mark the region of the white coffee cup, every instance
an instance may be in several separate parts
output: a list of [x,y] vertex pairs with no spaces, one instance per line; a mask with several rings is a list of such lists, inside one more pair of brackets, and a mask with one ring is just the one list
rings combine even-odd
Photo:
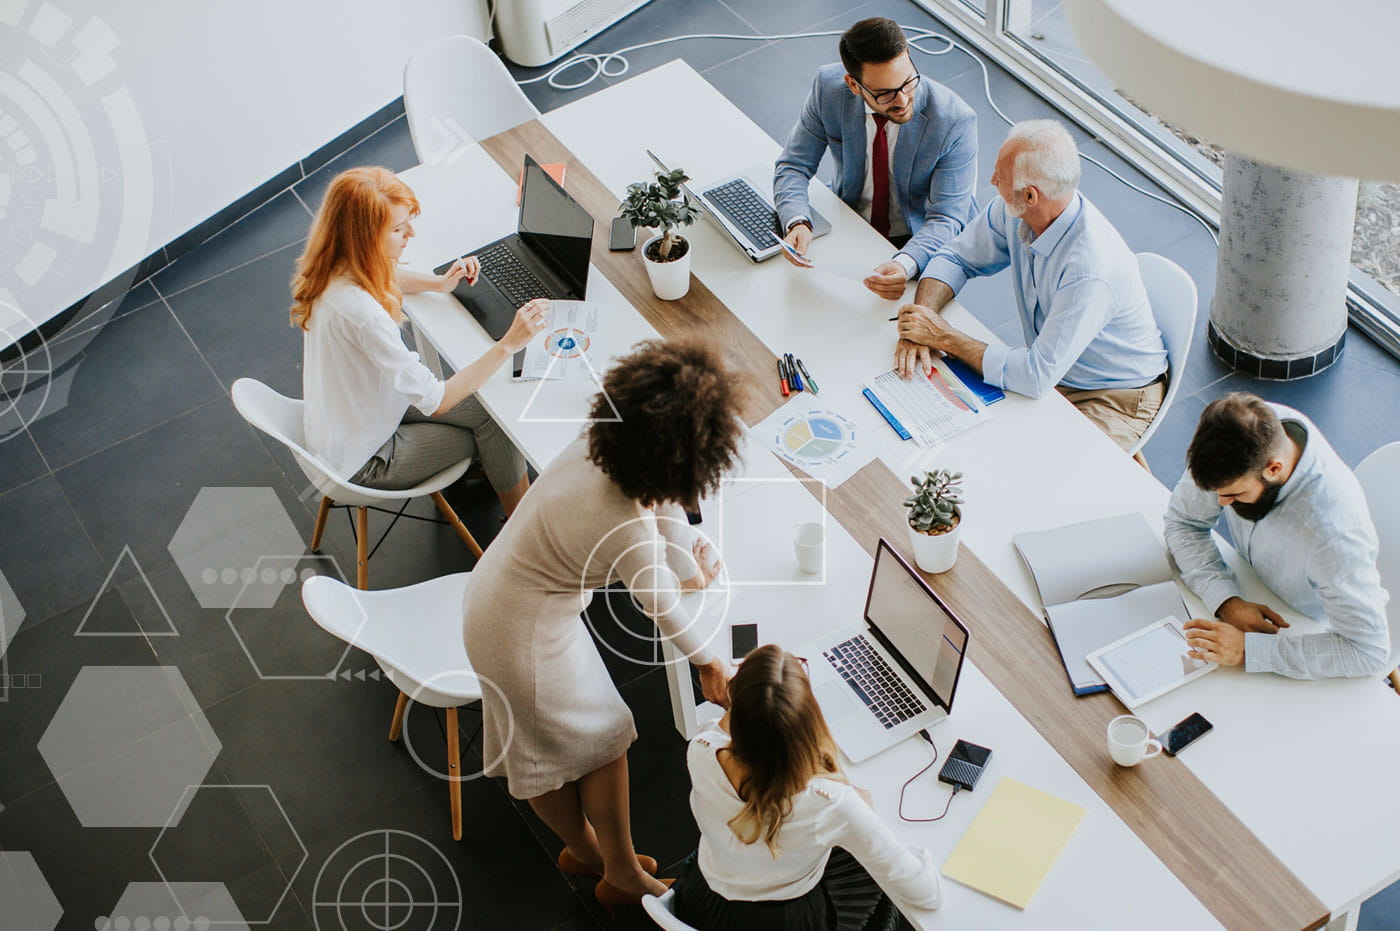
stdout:
[[823,571],[825,560],[825,526],[817,522],[802,522],[796,524],[794,530],[794,548],[799,569],[806,574],[817,574]]
[[1150,730],[1143,720],[1133,715],[1120,715],[1109,722],[1106,733],[1108,750],[1116,763],[1124,767],[1134,766],[1143,760],[1157,756],[1163,750],[1160,742],[1150,736]]

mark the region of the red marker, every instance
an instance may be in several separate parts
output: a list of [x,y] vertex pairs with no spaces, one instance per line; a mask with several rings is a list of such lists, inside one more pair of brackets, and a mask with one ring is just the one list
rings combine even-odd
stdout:
[[783,359],[778,357],[777,364],[781,393],[785,397],[790,396],[790,390]]

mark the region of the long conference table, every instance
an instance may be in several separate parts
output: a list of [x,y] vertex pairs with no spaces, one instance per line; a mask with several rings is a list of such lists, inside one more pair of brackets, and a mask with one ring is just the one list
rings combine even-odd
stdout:
[[[831,407],[852,422],[877,459],[836,489],[795,473],[752,435],[742,466],[703,507],[702,531],[715,541],[728,567],[712,591],[687,597],[723,651],[728,623],[758,621],[761,640],[793,648],[860,617],[874,548],[881,535],[909,556],[902,505],[907,473],[943,465],[964,471],[967,500],[962,552],[954,568],[928,580],[971,629],[968,656],[951,717],[931,732],[942,755],[961,737],[995,750],[978,790],[953,801],[948,817],[932,825],[902,822],[896,808],[901,784],[932,758],[927,744],[912,739],[847,770],[898,835],[945,861],[996,781],[1008,775],[1082,806],[1088,814],[1025,912],[945,879],[945,906],[934,912],[899,904],[916,927],[1354,928],[1361,901],[1400,877],[1400,794],[1392,786],[1400,761],[1400,699],[1371,679],[1301,682],[1223,668],[1146,705],[1138,712],[1158,732],[1195,710],[1214,722],[1216,732],[1184,754],[1121,770],[1106,755],[1104,726],[1125,709],[1110,694],[1073,698],[1049,634],[1035,584],[1011,544],[1012,534],[1127,512],[1140,511],[1159,532],[1168,492],[1054,392],[1036,401],[1012,395],[992,409],[995,417],[927,453],[900,442],[860,395],[859,385],[891,365],[893,305],[868,293],[857,278],[889,254],[889,245],[824,187],[813,184],[812,202],[834,225],[812,250],[823,271],[795,269],[779,259],[754,266],[707,225],[690,227],[694,274],[690,294],[672,303],[654,298],[638,255],[607,251],[608,224],[627,184],[651,176],[647,148],[705,182],[771,164],[780,147],[684,62],[674,61],[403,175],[424,206],[404,259],[425,269],[514,231],[516,180],[524,154],[567,165],[566,189],[596,217],[588,299],[613,306],[606,339],[614,358],[645,337],[701,336],[718,346],[750,392],[743,419],[755,425],[780,405],[774,354],[789,351],[802,357],[822,387],[812,406]],[[502,369],[479,392],[483,402],[536,468],[544,468],[583,427],[596,386],[590,381],[516,382]],[[450,295],[422,293],[404,301],[426,362],[454,369],[481,355],[491,340]],[[799,574],[792,552],[792,525],[812,519],[827,524],[826,569],[816,577]],[[691,735],[700,715],[683,661],[668,668],[678,730]],[[941,811],[948,794],[929,772],[905,796],[906,815],[924,818]],[[1247,596],[1281,605],[1226,547]],[[964,306],[952,305],[949,320],[982,339],[995,339]],[[1291,636],[1317,629],[1315,622],[1287,612]],[[1193,613],[1204,608],[1181,586]]]

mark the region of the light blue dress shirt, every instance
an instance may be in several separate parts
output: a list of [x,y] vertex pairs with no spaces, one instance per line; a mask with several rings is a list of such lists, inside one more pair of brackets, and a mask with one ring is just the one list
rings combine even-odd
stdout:
[[1198,488],[1187,470],[1173,491],[1165,518],[1165,539],[1185,581],[1212,614],[1228,599],[1240,595],[1238,585],[1210,535],[1222,511],[1237,549],[1272,591],[1298,612],[1328,625],[1329,632],[1305,635],[1246,633],[1245,664],[1248,672],[1273,672],[1293,678],[1381,675],[1392,668],[1385,607],[1390,597],[1381,585],[1377,567],[1378,540],[1360,484],[1315,426],[1298,411],[1275,403],[1274,408],[1292,438],[1305,443],[1299,462],[1279,493],[1276,504],[1258,523],[1241,518],[1229,507],[1222,508],[1215,493]]
[[1057,385],[1080,390],[1141,387],[1152,382],[1166,370],[1167,353],[1151,311],[1135,257],[1109,220],[1078,192],[1062,214],[1038,237],[1025,222],[1006,213],[1005,202],[998,196],[959,235],[933,254],[921,277],[941,280],[956,293],[969,279],[1011,269],[1026,348],[988,346],[983,357],[983,379],[992,385],[1036,398]]

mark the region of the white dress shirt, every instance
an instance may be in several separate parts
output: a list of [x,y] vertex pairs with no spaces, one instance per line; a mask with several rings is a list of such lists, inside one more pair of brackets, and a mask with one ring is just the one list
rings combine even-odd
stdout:
[[793,798],[791,812],[778,833],[779,855],[775,857],[761,837],[752,844],[743,844],[727,823],[741,810],[743,804],[715,754],[730,743],[730,735],[714,721],[689,744],[687,762],[692,781],[691,806],[701,833],[697,863],[710,889],[730,901],[766,901],[791,899],[804,895],[820,882],[833,846],[848,851],[880,885],[900,901],[924,908],[936,908],[942,899],[938,871],[927,851],[902,844],[851,785],[832,778],[815,778]]
[[[866,132],[865,149],[865,174],[861,195],[855,208],[866,222],[870,222],[873,197],[873,154],[876,130],[873,110],[867,104],[865,123]],[[892,177],[888,184],[889,206],[888,211],[890,239],[910,236],[909,226],[899,207],[894,181]],[[892,168],[900,124],[887,120],[885,128],[887,151],[887,165]],[[919,269],[913,258],[901,252],[892,258],[905,269],[906,278],[913,279],[918,275]],[[798,216],[788,223],[788,231],[797,222],[805,220],[810,222],[810,217]]]
[[1227,599],[1241,595],[1236,581],[1210,535],[1222,511],[1235,546],[1273,592],[1300,613],[1328,625],[1328,632],[1304,635],[1245,633],[1245,666],[1249,672],[1273,672],[1293,678],[1380,675],[1392,668],[1385,606],[1389,599],[1377,571],[1378,540],[1360,485],[1314,425],[1298,411],[1274,403],[1275,410],[1291,438],[1302,444],[1301,457],[1268,514],[1258,522],[1246,520],[1218,502],[1217,494],[1198,488],[1187,470],[1173,492],[1165,518],[1165,539],[1185,581],[1213,614]]
[[410,404],[430,416],[443,400],[444,385],[405,344],[400,330],[382,306],[366,290],[340,277],[313,304],[308,327],[304,334],[304,428],[307,447],[341,480],[349,479],[392,436]]

